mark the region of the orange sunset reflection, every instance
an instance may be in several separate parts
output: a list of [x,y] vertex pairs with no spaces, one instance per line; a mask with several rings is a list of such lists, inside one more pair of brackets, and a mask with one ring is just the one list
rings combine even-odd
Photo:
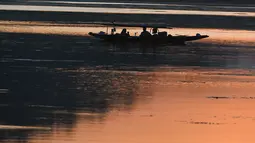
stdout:
[[[71,35],[84,36],[88,36],[88,32],[92,32],[107,31],[107,27],[97,26],[99,25],[77,24],[62,24],[42,22],[34,22],[14,21],[0,21],[0,32],[24,33],[29,33],[50,34]],[[170,34],[175,35],[194,35],[197,33],[208,35],[210,36],[209,38],[200,40],[200,41],[210,43],[224,43],[229,42],[229,44],[247,44],[253,46],[254,46],[255,37],[255,33],[253,31],[243,30],[228,30],[220,29],[198,28],[174,28],[172,29],[160,29],[160,31],[166,31]],[[135,35],[135,32],[138,36],[139,35],[142,29],[140,28],[127,28],[130,33],[130,35]],[[122,28],[123,27],[119,27],[118,29],[117,27],[117,32],[121,32]],[[110,31],[110,26],[109,29],[109,33]]]
[[[25,142],[30,143],[254,143],[255,115],[255,34],[254,30],[255,10],[255,5],[237,4],[230,2],[214,1],[214,3],[177,1],[140,1],[124,2],[68,0],[13,0],[0,2],[0,62],[1,66],[0,83],[0,111],[2,115],[0,119],[0,142],[7,143]],[[158,26],[147,26],[147,31],[143,31],[142,24],[154,25],[153,23],[172,28],[150,28]],[[117,34],[109,37],[111,30]],[[132,24],[138,24],[142,27],[132,27]],[[108,24],[112,22],[115,26],[103,26]],[[118,27],[127,25],[131,27]]]
[[[137,100],[132,106],[132,110],[128,112],[124,112],[117,110],[109,112],[102,123],[90,123],[83,119],[82,116],[78,116],[78,121],[75,128],[73,129],[75,133],[67,140],[60,139],[59,136],[65,136],[60,131],[56,137],[55,135],[47,137],[42,141],[39,135],[31,139],[31,142],[46,142],[53,139],[55,143],[70,142],[82,143],[87,142],[98,142],[103,141],[106,143],[119,142],[128,143],[132,142],[141,143],[147,142],[152,143],[158,142],[162,143],[175,142],[191,142],[202,143],[206,142],[210,143],[219,142],[231,142],[235,143],[244,142],[252,143],[254,140],[252,131],[255,126],[254,122],[255,118],[254,113],[253,95],[255,87],[254,83],[255,77],[243,76],[240,73],[253,74],[255,71],[235,70],[234,71],[215,70],[211,73],[211,69],[205,69],[201,70],[198,68],[194,70],[186,68],[178,69],[173,68],[174,72],[154,71],[156,72],[141,73],[135,77],[141,78],[133,95]],[[222,99],[211,99],[210,96],[227,97]],[[147,95],[151,94],[151,99],[143,102]],[[137,96],[144,92],[149,88],[143,96]],[[224,76],[220,75],[224,72]],[[237,74],[237,76],[230,75]]]

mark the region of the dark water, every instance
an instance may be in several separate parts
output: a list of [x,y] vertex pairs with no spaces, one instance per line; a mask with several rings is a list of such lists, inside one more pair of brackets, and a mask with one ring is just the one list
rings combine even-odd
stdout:
[[253,4],[234,4],[230,2],[223,4],[214,4],[209,2],[205,3],[182,3],[170,2],[166,3],[162,2],[155,3],[147,3],[143,1],[139,2],[107,2],[85,1],[22,1],[1,2],[0,10],[1,8],[0,19],[3,20],[26,21],[44,21],[58,23],[79,23],[96,21],[113,22],[111,21],[126,22],[142,22],[146,23],[151,22],[167,23],[173,27],[192,28],[214,28],[235,29],[254,30],[255,14],[255,9]]
[[[96,129],[98,124],[103,124],[112,120],[108,118],[114,112],[120,114],[124,113],[137,114],[132,112],[142,110],[136,107],[138,103],[143,106],[149,105],[151,98],[158,98],[153,94],[156,94],[155,87],[159,87],[161,92],[169,88],[175,88],[175,84],[181,82],[180,87],[185,87],[185,83],[191,83],[191,85],[197,85],[193,83],[214,82],[210,77],[201,78],[194,76],[188,74],[192,72],[192,66],[199,67],[210,73],[210,69],[233,69],[239,68],[252,69],[253,62],[245,64],[240,63],[240,55],[245,54],[230,47],[233,51],[224,52],[215,50],[213,47],[218,46],[204,43],[189,43],[186,48],[176,47],[170,47],[171,51],[165,51],[162,49],[155,55],[148,53],[144,55],[135,49],[130,49],[129,52],[118,49],[114,52],[110,51],[108,46],[89,39],[88,37],[26,34],[1,33],[2,42],[1,47],[1,93],[0,108],[2,115],[0,119],[1,126],[1,141],[12,142],[26,141],[27,142],[45,142],[49,141],[60,142],[67,140],[70,142],[76,142],[91,141],[87,139],[94,136],[89,134],[87,138],[72,136],[75,134],[89,133]],[[221,122],[211,122],[207,121],[190,121],[190,124],[200,124],[221,125]],[[188,72],[187,77],[183,79],[182,77],[171,75],[172,72],[177,73]],[[143,116],[154,116],[138,113],[140,114],[137,120],[141,120]],[[92,129],[81,132],[76,129],[83,128]],[[97,140],[93,142],[110,141],[114,141],[110,139]],[[229,79],[219,78],[218,80],[232,82]],[[231,63],[229,59],[219,57],[225,56],[232,57]],[[154,110],[142,109],[149,113]],[[194,96],[193,100],[197,100],[197,96],[193,92]],[[184,96],[178,96],[169,98],[173,99]],[[166,105],[161,100],[158,104]],[[254,81],[251,79],[247,79],[249,83]],[[167,71],[170,75],[163,76]],[[244,72],[236,72],[237,76],[240,74]],[[124,137],[123,142],[129,142]],[[137,140],[140,141],[146,140],[143,138]],[[165,93],[171,94],[171,90]],[[176,106],[173,110],[179,110]],[[113,118],[119,118],[115,114]],[[119,115],[121,118],[127,115]],[[113,137],[111,131],[109,136]],[[201,86],[201,91],[205,88]],[[152,123],[156,125],[158,121]],[[156,95],[161,97],[161,94]],[[237,92],[234,88],[233,91]],[[76,125],[82,123],[82,125]]]
[[[118,49],[114,50],[108,45],[86,36],[72,36],[64,35],[3,33],[3,31],[0,35],[0,80],[0,142],[52,142],[56,143],[69,142],[73,143],[94,142],[126,142],[183,142],[192,141],[200,143],[205,141],[212,142],[254,142],[252,131],[254,124],[254,77],[254,46],[243,39],[226,39],[220,34],[213,36],[224,39],[223,43],[197,42],[189,43],[185,46],[160,47],[155,55],[149,50],[147,54],[142,54],[136,47],[128,50]],[[157,16],[136,14],[132,15],[124,14],[93,14],[75,13],[33,12],[1,11],[0,20],[49,21],[68,23],[74,23],[78,21],[92,21],[113,19],[123,21],[152,21],[156,20],[168,23],[169,18],[176,27],[181,23],[181,27],[204,27],[208,28],[245,29],[253,30],[254,17],[214,16],[157,15]],[[243,45],[230,44],[232,40],[241,41]],[[247,33],[246,37],[253,37]],[[197,22],[201,25],[193,24]]]
[[[51,134],[54,130],[58,130],[66,132],[71,132],[77,121],[76,112],[93,113],[99,113],[100,117],[83,117],[90,122],[96,120],[103,121],[107,113],[114,108],[129,110],[134,102],[134,93],[140,79],[129,73],[120,73],[104,72],[100,70],[100,66],[107,67],[102,69],[107,69],[117,61],[116,65],[121,64],[118,60],[122,57],[113,58],[108,54],[101,51],[96,52],[92,49],[87,48],[91,42],[78,44],[79,41],[84,41],[84,37],[52,36],[38,35],[0,34],[5,39],[11,39],[10,43],[2,44],[1,51],[1,87],[2,91],[1,96],[1,112],[3,116],[1,116],[1,125],[22,126],[29,127],[24,130],[14,129],[5,129],[1,130],[1,141],[12,139],[24,141],[28,140],[32,134],[37,133],[40,128],[36,129],[29,129],[30,126],[50,127],[52,129],[46,131],[42,130],[42,134]],[[79,68],[85,68],[85,71],[78,72],[74,71],[65,71],[66,68],[70,70],[79,70]],[[13,42],[23,41],[17,45]],[[62,111],[67,114],[61,114]]]

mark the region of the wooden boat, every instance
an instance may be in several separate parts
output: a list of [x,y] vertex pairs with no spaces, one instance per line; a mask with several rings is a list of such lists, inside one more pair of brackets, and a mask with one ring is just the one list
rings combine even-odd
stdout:
[[[94,24],[98,24],[107,26],[107,31],[105,32],[101,31],[98,33],[89,32],[89,35],[107,42],[114,43],[145,43],[155,45],[185,45],[185,42],[203,39],[209,37],[208,35],[200,35],[198,32],[197,34],[193,36],[183,35],[178,35],[174,36],[170,34],[169,33],[168,35],[166,31],[159,32],[159,28],[173,29],[168,26],[169,25],[163,24],[131,24],[117,23],[111,22],[113,23],[92,23]],[[116,32],[116,28],[114,27],[142,27],[143,29],[150,28],[151,28],[150,32],[151,36],[131,36],[127,33],[114,33]],[[111,33],[109,34],[108,30],[108,26],[112,26]],[[123,28],[124,32],[125,32],[126,28]]]

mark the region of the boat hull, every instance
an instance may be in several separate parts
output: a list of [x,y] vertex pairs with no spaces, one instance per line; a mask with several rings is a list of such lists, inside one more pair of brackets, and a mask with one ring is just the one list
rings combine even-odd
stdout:
[[176,36],[153,36],[146,38],[141,38],[137,36],[131,36],[115,35],[102,34],[94,33],[90,32],[89,35],[94,36],[92,37],[98,38],[107,42],[116,43],[126,43],[124,42],[133,43],[143,43],[161,45],[169,44],[180,45],[178,44],[182,45],[186,43],[184,42],[198,40],[203,39],[208,37],[210,37],[206,35],[192,36],[182,36],[184,35]]

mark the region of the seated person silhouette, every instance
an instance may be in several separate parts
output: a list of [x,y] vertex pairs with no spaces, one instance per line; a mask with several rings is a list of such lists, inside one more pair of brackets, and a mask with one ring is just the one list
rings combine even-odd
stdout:
[[147,31],[145,26],[144,28],[143,26],[143,32],[141,32],[140,37],[150,37],[151,36],[150,32]]
[[115,31],[116,33],[116,28],[112,28],[111,31],[111,35],[114,35]]
[[152,32],[154,36],[155,35],[158,35],[158,28],[153,28]]
[[197,33],[196,36],[199,37],[202,35],[199,33]]
[[129,32],[126,32],[128,31],[124,28],[121,32],[120,35],[127,36],[129,36]]

